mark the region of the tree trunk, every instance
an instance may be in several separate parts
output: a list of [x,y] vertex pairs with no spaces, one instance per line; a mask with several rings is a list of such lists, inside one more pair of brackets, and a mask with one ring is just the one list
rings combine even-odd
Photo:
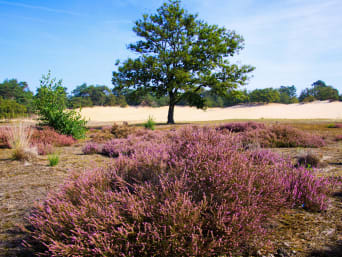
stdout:
[[174,109],[175,105],[174,103],[170,103],[169,106],[168,113],[168,117],[167,124],[172,124],[176,123],[174,121]]

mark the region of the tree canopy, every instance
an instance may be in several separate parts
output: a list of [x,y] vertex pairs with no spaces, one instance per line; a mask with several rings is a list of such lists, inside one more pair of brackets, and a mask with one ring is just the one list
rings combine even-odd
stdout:
[[307,88],[302,91],[299,97],[300,102],[301,101],[305,101],[320,100],[339,100],[339,94],[338,90],[328,85],[323,81],[322,80],[318,80],[311,85],[311,88]]
[[225,95],[228,89],[235,88],[246,83],[248,78],[247,74],[253,70],[253,66],[231,64],[228,59],[238,53],[243,47],[243,38],[235,32],[216,25],[210,25],[203,21],[198,19],[196,15],[190,14],[180,6],[180,0],[170,0],[159,8],[155,14],[148,15],[144,14],[141,20],[136,21],[133,30],[141,40],[128,46],[130,50],[140,55],[137,59],[130,58],[121,63],[117,61],[118,70],[113,72],[113,78],[114,90],[121,90],[125,88],[131,88],[142,93],[152,92],[158,97],[168,96],[169,102],[168,123],[174,123],[174,106],[185,98],[190,105],[200,108],[205,107],[205,102],[200,90],[206,88],[218,95]]
[[0,83],[0,96],[5,100],[12,100],[21,105],[23,105],[26,107],[26,111],[31,112],[32,112],[33,106],[33,93],[29,90],[27,82],[23,82],[23,81],[20,82],[16,79],[11,79],[9,80],[7,79]]

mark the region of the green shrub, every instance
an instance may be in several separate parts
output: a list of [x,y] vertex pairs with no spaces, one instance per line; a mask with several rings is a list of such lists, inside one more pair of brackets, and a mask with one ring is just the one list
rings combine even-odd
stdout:
[[62,85],[62,80],[56,82],[56,79],[50,79],[50,72],[45,76],[43,75],[36,97],[35,102],[35,106],[40,118],[44,125],[47,125],[53,128],[62,134],[70,135],[77,139],[84,138],[86,130],[85,126],[87,122],[86,120],[82,119],[80,113],[74,110],[66,110],[66,105],[67,101],[66,90]]
[[152,116],[149,116],[149,117],[146,123],[144,123],[144,127],[148,129],[153,130],[155,129],[155,124],[156,124]]
[[19,117],[24,115],[27,114],[27,108],[23,105],[20,104],[13,100],[9,99],[3,99],[0,95],[0,119],[7,119]]
[[49,162],[49,166],[56,166],[59,162],[59,156],[56,154],[51,154],[53,155],[49,155],[48,158]]

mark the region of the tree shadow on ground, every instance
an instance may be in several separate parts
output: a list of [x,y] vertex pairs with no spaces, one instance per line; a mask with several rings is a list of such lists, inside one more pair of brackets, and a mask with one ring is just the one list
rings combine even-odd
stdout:
[[9,229],[5,232],[8,236],[9,239],[4,241],[0,243],[0,249],[5,249],[4,251],[0,251],[0,257],[32,257],[36,256],[33,249],[28,247],[24,247],[24,242],[30,242],[31,240],[29,234],[18,227]]

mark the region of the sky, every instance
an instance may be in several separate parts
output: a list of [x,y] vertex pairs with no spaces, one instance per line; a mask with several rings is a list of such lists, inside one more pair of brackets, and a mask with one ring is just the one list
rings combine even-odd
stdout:
[[[127,45],[139,39],[132,30],[135,21],[141,18],[144,13],[152,14],[165,1],[159,0],[60,0],[56,1],[46,0],[0,0],[0,81],[13,78],[28,82],[30,89],[35,93],[42,75],[51,70],[52,76],[63,80],[63,84],[70,92],[81,83],[106,85],[111,88],[112,71],[116,69],[115,63],[117,59],[123,60],[134,55],[127,49]],[[336,0],[183,0],[182,5],[189,13],[197,13],[200,19],[235,31],[245,39],[244,48],[231,62],[242,64],[249,64],[256,67],[246,88],[251,91],[256,88],[276,87],[295,85],[298,93],[319,79],[336,88],[342,93],[342,74],[341,70],[342,58],[342,1]]]

